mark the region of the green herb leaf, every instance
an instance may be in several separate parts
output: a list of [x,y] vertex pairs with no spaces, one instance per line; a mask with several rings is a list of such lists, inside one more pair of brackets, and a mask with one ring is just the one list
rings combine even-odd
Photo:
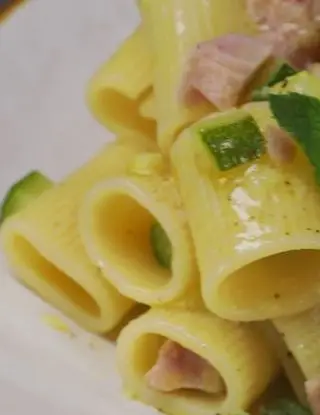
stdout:
[[157,223],[153,224],[150,230],[150,241],[153,253],[158,263],[165,268],[171,269],[172,255],[172,246],[170,241],[166,233],[160,224],[156,222]]
[[298,73],[291,65],[284,61],[279,63],[276,69],[272,72],[267,81],[265,85],[253,91],[251,99],[254,101],[264,101],[268,100],[268,97],[270,92],[269,88],[283,81],[287,78]]
[[259,415],[313,415],[309,408],[307,408],[292,400],[286,399],[279,399],[267,406],[262,408]]
[[272,72],[268,80],[267,84],[268,88],[282,81],[288,77],[294,75],[298,73],[298,71],[292,67],[289,63],[285,62],[280,62],[276,70]]
[[297,93],[279,94],[281,95],[270,94],[269,101],[271,110],[279,125],[289,133],[299,144],[307,156],[310,162],[315,168],[317,181],[320,185],[320,100],[317,98]]

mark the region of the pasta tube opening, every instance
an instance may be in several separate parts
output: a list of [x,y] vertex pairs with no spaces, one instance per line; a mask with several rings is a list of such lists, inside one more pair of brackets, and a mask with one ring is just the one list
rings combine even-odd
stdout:
[[[6,219],[2,225],[0,237],[3,249],[9,265],[15,275],[35,292],[86,329],[95,332],[104,333],[113,329],[123,318],[133,305],[132,300],[124,297],[104,278],[100,270],[88,257],[80,237],[78,226],[78,211],[87,192],[100,180],[123,174],[134,157],[141,152],[150,149],[150,142],[142,136],[129,136],[120,139],[104,148],[83,166],[74,172],[63,181],[42,194],[18,213]],[[81,291],[70,286],[70,280],[81,286],[84,291],[97,304],[98,310],[86,299]],[[34,258],[31,247],[57,269],[50,268],[48,263],[44,263],[39,257],[32,263],[28,258],[29,254]],[[52,283],[57,281],[72,297],[67,296]],[[82,298],[82,308],[76,303],[74,297]],[[49,281],[50,275],[48,271],[52,272],[52,277]],[[42,277],[46,273],[46,280]],[[60,275],[56,269],[61,270]]]
[[[101,272],[86,259],[84,250],[77,256],[77,248],[83,248],[77,242],[63,237],[61,232],[57,231],[55,235],[56,244],[48,242],[47,233],[52,230],[48,224],[39,229],[32,219],[26,217],[29,212],[25,211],[13,217],[6,220],[1,229],[1,240],[9,267],[14,275],[26,286],[34,291],[42,298],[58,309],[86,329],[93,332],[104,333],[109,331],[117,325],[133,305],[132,301],[122,296],[106,281],[101,277]],[[48,197],[39,198],[41,207],[44,206],[43,200]],[[64,252],[73,253],[73,258],[68,257]],[[30,213],[34,210],[36,202],[30,208]],[[82,262],[79,258],[83,258]]]
[[93,87],[92,88],[97,88],[97,91],[89,89],[88,96],[89,105],[99,122],[103,124],[114,133],[124,133],[128,131],[134,131],[143,133],[149,137],[155,137],[156,133],[156,124],[155,120],[146,117],[142,114],[144,102],[149,99],[151,88],[148,88],[146,91],[136,98],[131,98],[111,86],[109,87],[104,87]]
[[[199,262],[202,293],[206,306],[220,317],[233,320],[248,321],[271,319],[304,311],[319,302],[320,279],[319,263],[320,257],[320,202],[319,191],[311,170],[305,159],[298,154],[291,164],[281,167],[274,163],[266,153],[259,154],[263,136],[252,120],[247,125],[238,123],[239,119],[250,119],[240,110],[232,110],[205,119],[182,133],[172,150],[171,156],[178,178]],[[249,146],[241,143],[241,153],[226,154],[214,146],[219,140],[217,132],[228,139],[235,133],[238,145],[244,136]],[[209,141],[204,140],[206,131],[211,133]],[[210,150],[208,144],[211,139],[214,144]],[[255,151],[258,157],[250,160]]]
[[[241,268],[229,275],[225,277],[221,283],[217,283],[215,293],[211,291],[212,295],[207,295],[207,301],[211,303],[215,302],[219,297],[219,301],[223,306],[224,311],[230,307],[230,317],[236,318],[235,316],[246,319],[245,313],[241,316],[241,311],[246,309],[257,310],[257,316],[263,315],[263,305],[268,304],[268,308],[267,312],[271,314],[285,313],[287,309],[289,313],[296,308],[308,308],[308,303],[310,300],[310,293],[314,293],[313,301],[317,302],[317,292],[319,288],[319,279],[320,273],[319,269],[320,255],[320,250],[293,250],[275,254],[261,258]],[[305,264],[302,271],[301,264]],[[296,303],[299,298],[299,304]]]
[[[136,342],[132,357],[133,361],[136,362],[136,370],[150,388],[156,391],[192,399],[196,402],[197,400],[215,403],[218,401],[226,399],[227,392],[225,383],[221,375],[207,359],[202,356],[196,351],[184,347],[170,338],[154,334],[149,333],[140,337]],[[148,349],[148,358],[144,360],[141,357],[141,353],[145,353]]]
[[153,60],[145,38],[143,27],[139,26],[132,35],[125,40],[121,46],[107,62],[101,66],[88,85],[87,94],[87,99],[88,105],[92,113],[100,123],[116,134],[121,134],[130,131],[134,131],[155,138],[156,134],[156,123],[151,113],[151,117],[144,114],[144,103],[149,100],[152,93],[152,74]]
[[[97,242],[103,250],[103,256],[101,260],[103,263],[103,257],[109,257],[113,264],[120,264],[124,267],[129,266],[130,268],[128,274],[126,272],[126,278],[132,278],[132,283],[135,282],[136,273],[144,278],[147,284],[153,285],[160,288],[168,282],[171,276],[170,270],[163,267],[158,263],[152,251],[150,241],[150,231],[153,224],[156,220],[152,214],[129,195],[123,194],[113,194],[100,200],[95,207],[95,212],[93,216],[93,231],[96,236]],[[133,268],[135,273],[130,274]],[[137,283],[141,284],[140,277]]]
[[240,409],[247,409],[260,395],[273,379],[277,369],[277,362],[269,348],[254,330],[248,327],[220,319],[206,311],[198,310],[191,311],[166,308],[150,309],[146,314],[131,322],[122,332],[118,340],[117,351],[118,366],[125,390],[132,396],[169,414],[184,415],[199,413],[205,415],[215,413],[232,413]]
[[86,313],[94,317],[99,317],[101,313],[100,307],[92,296],[82,287],[65,273],[58,269],[53,263],[49,261],[26,239],[16,234],[13,238],[13,248],[20,252],[20,260],[23,266],[27,267],[31,270],[36,270],[37,277],[44,281],[57,292],[60,296],[65,297],[77,307],[81,308]]
[[115,179],[98,184],[86,197],[80,212],[79,228],[86,250],[92,261],[100,267],[104,275],[122,294],[139,302],[150,305],[165,303],[182,299],[190,287],[198,283],[198,273],[191,245],[191,241],[181,204],[180,197],[175,187],[173,179],[163,179],[155,175],[146,177],[128,177]]

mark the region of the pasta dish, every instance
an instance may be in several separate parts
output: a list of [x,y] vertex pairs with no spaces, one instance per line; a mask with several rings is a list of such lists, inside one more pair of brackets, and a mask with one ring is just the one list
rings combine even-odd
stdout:
[[[116,137],[84,165],[57,184],[37,170],[28,173],[9,189],[1,205],[0,239],[8,266],[16,278],[83,328],[97,334],[107,333],[123,324],[116,346],[118,372],[126,395],[171,415],[238,415],[243,414],[280,415],[320,415],[320,0],[138,0],[141,23],[88,82],[86,97],[88,108],[94,118]],[[139,305],[147,306],[147,311],[131,319],[126,316]]]

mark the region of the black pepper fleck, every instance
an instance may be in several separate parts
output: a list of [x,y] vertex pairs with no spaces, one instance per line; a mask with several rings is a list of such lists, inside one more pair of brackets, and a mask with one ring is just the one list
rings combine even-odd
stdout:
[[291,185],[291,182],[289,181],[285,181],[285,184],[289,186]]
[[286,237],[287,236],[290,236],[290,232],[285,232]]
[[275,299],[279,299],[280,298],[280,294],[279,293],[275,293],[274,296]]
[[293,358],[293,355],[291,351],[288,351],[287,354],[288,359],[289,358]]

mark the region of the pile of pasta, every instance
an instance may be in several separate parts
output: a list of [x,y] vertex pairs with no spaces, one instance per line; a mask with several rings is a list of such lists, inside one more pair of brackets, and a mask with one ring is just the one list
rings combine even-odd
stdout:
[[[104,148],[85,165],[42,194],[6,221],[1,228],[2,245],[12,271],[22,282],[87,330],[96,333],[107,333],[117,326],[137,304],[148,305],[148,311],[129,322],[122,330],[117,342],[117,362],[125,391],[132,397],[172,415],[193,415],[230,414],[249,410],[283,369],[293,386],[300,400],[304,402],[304,381],[320,373],[320,314],[318,310],[320,283],[320,234],[311,230],[320,228],[320,197],[310,170],[306,165],[303,175],[296,176],[297,165],[283,171],[272,164],[267,156],[236,169],[221,173],[216,169],[200,142],[194,139],[195,132],[211,121],[207,116],[216,110],[208,103],[189,108],[177,100],[176,93],[186,56],[196,43],[232,32],[251,34],[256,29],[246,15],[244,0],[143,0],[139,2],[142,23],[91,79],[87,95],[88,105],[95,118],[116,135],[115,141]],[[168,340],[194,354],[213,369],[219,386],[207,392],[197,384],[197,370],[191,374],[191,387],[168,388],[172,380],[167,377],[163,388],[153,387],[149,375],[159,360],[160,352]],[[161,226],[171,250],[162,262],[156,257],[151,242],[154,224]],[[263,104],[247,108],[259,122],[259,111],[264,111]],[[182,365],[173,358],[173,365]]]

